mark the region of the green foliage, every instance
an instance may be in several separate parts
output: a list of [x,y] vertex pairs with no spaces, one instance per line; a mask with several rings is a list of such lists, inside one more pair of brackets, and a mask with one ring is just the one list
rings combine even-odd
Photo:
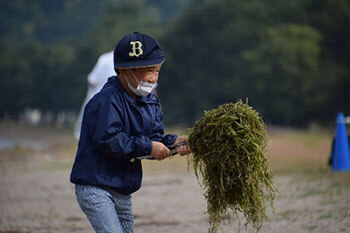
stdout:
[[56,44],[52,47],[40,45],[34,42],[14,48],[4,48],[0,56],[0,69],[3,77],[0,81],[0,96],[2,101],[0,101],[0,109],[5,110],[6,114],[16,117],[23,109],[31,107],[40,109],[45,112],[49,111],[56,113],[63,111],[68,111],[75,107],[72,101],[85,94],[81,91],[79,92],[81,86],[85,86],[84,80],[74,79],[68,74],[72,71],[71,66],[74,56],[71,50],[65,46]]
[[[85,95],[87,85],[86,78],[100,54],[113,50],[117,42],[125,35],[137,30],[155,36],[159,35],[162,22],[167,15],[160,15],[160,10],[157,6],[157,1],[129,0],[122,0],[118,1],[112,0],[101,1],[97,0],[58,0],[44,1],[34,0],[29,2],[24,0],[0,1],[0,46],[1,50],[0,59],[0,117],[8,116],[16,118],[27,108],[37,108],[44,112],[49,112],[56,114],[61,111],[78,111]],[[174,4],[172,16],[181,4]]]
[[205,190],[205,196],[207,200],[207,211],[209,215],[209,219],[210,227],[209,232],[217,232],[224,219],[231,219],[233,215],[239,221],[238,212],[242,212],[246,220],[246,224],[251,224],[257,231],[267,218],[265,211],[266,202],[270,202],[271,206],[276,194],[272,181],[272,174],[266,156],[267,133],[262,119],[254,109],[241,101],[234,103],[228,103],[221,105],[217,108],[206,112],[204,116],[195,125],[190,131],[189,142],[194,151],[191,160],[198,180],[200,172],[203,186]]
[[[203,110],[231,100],[248,97],[252,106],[256,107],[269,124],[304,126],[311,122],[326,123],[333,122],[335,116],[338,111],[349,112],[350,104],[346,100],[350,93],[345,90],[349,85],[350,69],[348,65],[350,61],[349,48],[350,33],[346,28],[350,21],[350,2],[345,0],[327,1],[279,1],[275,0],[259,1],[237,1],[222,0],[218,1],[205,1],[199,5],[195,3],[192,9],[185,12],[177,22],[171,25],[161,41],[166,53],[167,61],[162,71],[161,87],[159,91],[165,111],[169,116],[164,119],[169,123],[185,122],[190,125],[199,118]],[[173,82],[181,83],[181,94],[178,87]]]
[[12,41],[18,43],[24,43],[23,38],[37,40],[41,42],[49,43],[67,37],[79,37],[86,36],[91,30],[97,26],[103,13],[108,7],[111,4],[112,0],[99,1],[93,0],[34,0],[29,2],[25,0],[13,0],[9,1],[0,1],[0,15],[1,23],[0,36],[11,38]]
[[[191,125],[199,118],[204,110],[232,100],[249,98],[251,103],[262,115],[267,123],[272,124],[299,126],[306,126],[311,122],[326,124],[333,121],[338,110],[350,115],[350,93],[347,89],[350,85],[350,31],[347,27],[350,23],[350,2],[346,0],[304,0],[288,1],[268,0],[264,1],[246,0],[223,0],[215,1],[183,0],[179,1],[141,0],[50,0],[36,0],[30,1],[20,0],[0,1],[0,77],[0,118],[6,114],[16,117],[26,108],[31,107],[39,108],[44,111],[78,111],[86,91],[86,78],[100,54],[113,50],[116,44],[124,35],[137,31],[149,34],[160,40],[167,59],[162,69],[158,89],[164,112],[164,119],[167,124],[180,124]],[[43,89],[55,86],[55,92]]]
[[[294,24],[285,24],[274,27],[267,28],[263,34],[262,39],[256,46],[251,49],[244,52],[243,58],[250,68],[247,74],[252,78],[251,95],[257,101],[253,102],[258,106],[262,106],[261,111],[266,119],[278,119],[273,122],[280,124],[286,123],[290,125],[294,122],[302,122],[305,113],[295,111],[296,106],[300,109],[307,110],[305,99],[318,97],[308,95],[312,90],[315,81],[313,77],[319,68],[320,44],[320,35],[318,31],[311,27]],[[274,104],[265,110],[265,102]]]

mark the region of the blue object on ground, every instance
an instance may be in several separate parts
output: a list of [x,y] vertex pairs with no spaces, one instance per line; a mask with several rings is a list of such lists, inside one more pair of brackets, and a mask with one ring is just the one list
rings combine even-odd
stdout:
[[337,118],[336,132],[335,145],[333,159],[333,163],[332,163],[334,172],[335,171],[350,171],[350,160],[349,145],[344,115],[343,113],[338,113]]

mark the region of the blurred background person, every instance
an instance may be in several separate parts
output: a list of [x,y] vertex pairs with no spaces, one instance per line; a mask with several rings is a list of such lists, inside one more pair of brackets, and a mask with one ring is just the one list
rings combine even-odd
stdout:
[[74,127],[74,134],[75,138],[79,140],[81,127],[82,117],[84,110],[85,106],[92,97],[101,90],[103,86],[106,82],[108,78],[116,74],[114,70],[113,61],[113,51],[109,52],[101,55],[98,59],[96,64],[91,72],[87,75],[88,87],[87,94],[84,100],[82,105]]

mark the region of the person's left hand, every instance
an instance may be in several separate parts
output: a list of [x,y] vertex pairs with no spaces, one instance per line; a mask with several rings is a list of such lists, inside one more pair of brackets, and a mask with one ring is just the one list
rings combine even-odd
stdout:
[[186,142],[186,145],[181,146],[177,147],[178,153],[182,156],[186,155],[193,152],[190,148],[188,140],[188,136],[186,135],[182,135],[184,136],[178,136],[174,143],[175,144],[181,143],[182,142]]

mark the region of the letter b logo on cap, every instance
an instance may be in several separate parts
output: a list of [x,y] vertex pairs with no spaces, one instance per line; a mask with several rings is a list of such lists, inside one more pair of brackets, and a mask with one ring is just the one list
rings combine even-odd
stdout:
[[143,44],[139,41],[131,41],[130,44],[132,48],[131,47],[132,51],[130,53],[129,51],[129,56],[131,57],[135,56],[137,57],[143,54],[142,45]]

